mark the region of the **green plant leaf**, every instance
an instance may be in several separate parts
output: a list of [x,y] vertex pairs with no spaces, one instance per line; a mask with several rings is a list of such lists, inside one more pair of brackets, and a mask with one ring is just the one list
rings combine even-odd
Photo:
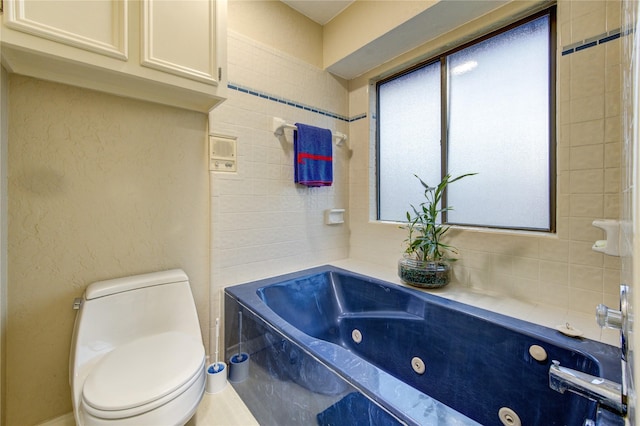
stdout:
[[438,217],[443,213],[454,208],[450,206],[441,207],[441,200],[448,185],[465,177],[474,175],[478,173],[468,173],[453,178],[448,174],[444,176],[439,184],[435,186],[430,186],[417,175],[413,174],[420,182],[424,190],[425,201],[416,206],[410,204],[413,216],[410,211],[406,211],[407,225],[403,228],[408,230],[408,236],[405,241],[407,245],[405,253],[423,261],[456,260],[449,257],[449,253],[458,254],[457,248],[441,242],[441,239],[451,227],[438,223]]

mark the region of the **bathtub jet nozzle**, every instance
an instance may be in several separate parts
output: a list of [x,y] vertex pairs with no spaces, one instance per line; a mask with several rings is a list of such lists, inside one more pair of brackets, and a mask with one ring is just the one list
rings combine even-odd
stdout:
[[622,415],[626,414],[627,407],[623,400],[622,389],[621,385],[606,379],[594,376],[575,370],[565,367],[560,366],[559,361],[553,360],[549,370],[549,385],[551,389],[564,394],[565,391],[569,391],[597,402],[607,407],[615,410]]

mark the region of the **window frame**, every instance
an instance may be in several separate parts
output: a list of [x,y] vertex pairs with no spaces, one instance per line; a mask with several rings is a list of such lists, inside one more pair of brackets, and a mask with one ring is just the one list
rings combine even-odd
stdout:
[[[375,87],[375,108],[376,112],[375,129],[375,152],[376,172],[375,176],[376,192],[375,198],[376,206],[376,220],[381,222],[380,175],[381,160],[380,155],[380,98],[380,86],[387,82],[438,62],[440,63],[440,104],[441,108],[440,151],[441,179],[448,173],[448,101],[449,97],[447,59],[450,55],[474,45],[482,42],[544,16],[548,16],[549,22],[549,64],[548,68],[549,94],[548,116],[549,130],[548,140],[549,158],[548,170],[549,174],[549,228],[508,227],[448,222],[447,211],[443,211],[441,219],[443,224],[469,227],[508,230],[531,231],[545,233],[556,233],[556,204],[557,168],[556,151],[557,147],[556,99],[557,53],[556,6],[553,5],[542,10],[459,45],[399,71],[374,81]],[[447,190],[445,189],[442,199],[443,206],[447,206]]]

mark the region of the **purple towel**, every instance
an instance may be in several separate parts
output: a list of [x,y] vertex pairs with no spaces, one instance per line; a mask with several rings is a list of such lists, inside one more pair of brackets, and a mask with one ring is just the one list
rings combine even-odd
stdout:
[[332,164],[332,134],[330,130],[303,124],[296,123],[297,130],[294,130],[294,182],[311,187],[328,186],[332,184],[333,171]]

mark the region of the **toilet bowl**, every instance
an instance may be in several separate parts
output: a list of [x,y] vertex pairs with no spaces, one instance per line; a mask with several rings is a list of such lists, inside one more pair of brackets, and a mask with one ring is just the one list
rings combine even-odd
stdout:
[[205,383],[205,353],[194,303],[187,276],[180,269],[92,283],[88,286],[83,298],[75,305],[80,307],[74,328],[70,360],[70,381],[73,393],[74,416],[78,425],[183,425],[193,416],[204,393]]

